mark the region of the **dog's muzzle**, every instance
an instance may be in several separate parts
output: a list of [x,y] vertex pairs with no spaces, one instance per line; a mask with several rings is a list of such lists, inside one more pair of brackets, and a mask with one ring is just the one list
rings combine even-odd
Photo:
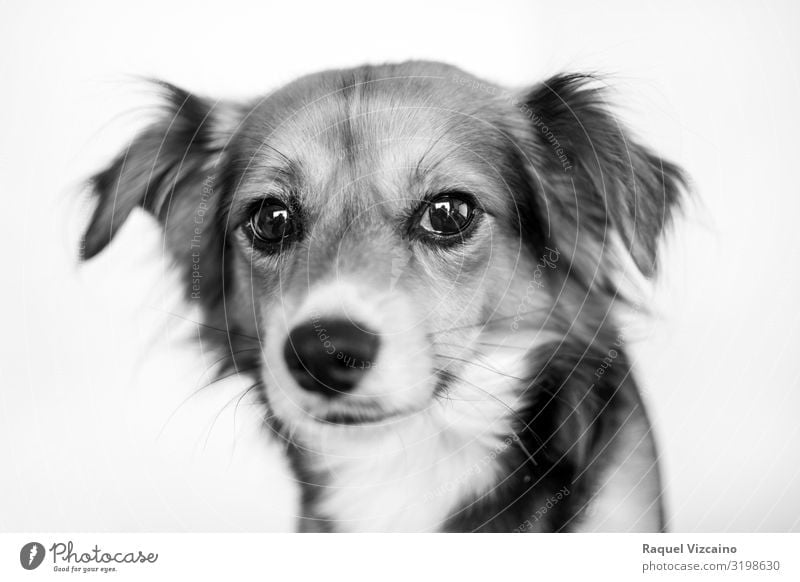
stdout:
[[380,339],[376,333],[343,319],[327,320],[317,320],[296,326],[289,334],[284,346],[284,357],[289,371],[300,387],[330,398],[352,391],[375,364],[380,345]]

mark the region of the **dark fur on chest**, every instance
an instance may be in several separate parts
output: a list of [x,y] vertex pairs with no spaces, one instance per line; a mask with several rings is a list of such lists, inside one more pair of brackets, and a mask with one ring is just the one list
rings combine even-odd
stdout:
[[491,492],[477,498],[465,500],[446,523],[443,530],[457,532],[567,532],[576,529],[589,505],[590,498],[600,485],[615,445],[614,440],[627,418],[645,414],[626,356],[620,352],[602,377],[595,377],[595,369],[606,355],[598,350],[587,350],[586,356],[580,360],[560,354],[574,352],[574,346],[542,350],[536,359],[548,362],[531,380],[524,396],[525,404],[516,416],[516,433],[513,444],[497,461],[503,469],[503,476]]

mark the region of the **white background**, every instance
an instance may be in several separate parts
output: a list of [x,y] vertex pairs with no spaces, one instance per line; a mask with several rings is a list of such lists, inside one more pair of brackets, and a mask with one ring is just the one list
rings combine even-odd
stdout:
[[89,206],[80,191],[80,182],[126,143],[154,101],[134,77],[155,75],[200,93],[221,97],[252,96],[299,75],[325,68],[415,57],[448,61],[496,82],[520,87],[563,69],[607,73],[628,122],[657,149],[689,169],[697,192],[666,249],[657,314],[633,348],[662,449],[671,522],[674,531],[800,531],[800,311],[798,307],[800,186],[799,43],[800,3],[778,2],[488,2],[440,4],[430,1],[393,3],[187,2],[0,2],[0,253],[0,322],[0,530],[191,531],[290,529],[296,493],[278,449],[259,430],[258,407],[236,398],[247,385],[236,379],[199,392],[214,358],[191,341],[193,317],[176,300],[170,272],[161,264],[159,235],[151,220],[137,216],[104,256],[79,269],[75,261],[81,225]]

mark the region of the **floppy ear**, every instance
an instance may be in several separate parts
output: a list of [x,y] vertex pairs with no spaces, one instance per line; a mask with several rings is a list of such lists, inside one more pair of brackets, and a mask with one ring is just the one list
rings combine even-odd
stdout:
[[[168,231],[169,239],[179,246],[189,248],[193,230],[193,214],[204,214],[213,202],[208,181],[214,181],[214,168],[234,128],[224,128],[218,119],[230,120],[229,105],[221,105],[195,96],[170,84],[157,82],[164,94],[164,112],[159,119],[136,136],[127,148],[118,155],[108,167],[95,175],[89,182],[98,204],[84,235],[82,258],[88,260],[104,250],[136,207],[141,207],[159,219]],[[168,250],[182,252],[178,247]]]
[[[655,273],[658,240],[679,201],[686,182],[682,171],[630,137],[606,105],[603,93],[590,75],[558,75],[527,92],[522,109],[531,122],[536,151],[535,169],[544,192],[551,236],[563,248],[569,249],[573,258],[572,264],[585,276],[594,278],[599,266],[615,265],[614,248],[615,237],[620,241],[641,272],[649,277]],[[608,268],[601,268],[601,273],[608,274]]]

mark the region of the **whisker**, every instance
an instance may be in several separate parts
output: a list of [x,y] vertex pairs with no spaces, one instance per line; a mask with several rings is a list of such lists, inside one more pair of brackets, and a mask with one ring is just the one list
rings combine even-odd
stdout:
[[[470,346],[464,345],[448,342],[437,341],[436,344],[438,346],[451,346],[460,349],[469,350],[469,351],[478,355],[484,355],[482,351],[476,348]],[[501,345],[496,347],[502,347]]]
[[529,348],[518,346],[503,344],[492,343],[490,342],[477,341],[474,343],[488,347],[491,347],[507,349],[515,349],[523,351],[529,351],[533,348]]
[[250,368],[237,370],[231,373],[214,379],[200,387],[194,390],[182,400],[165,421],[156,437],[156,440],[160,439],[169,424],[179,411],[184,406],[193,398],[197,396],[202,392],[218,382],[237,375],[256,370],[258,367],[257,365]]
[[506,373],[489,366],[480,364],[472,361],[452,356],[449,356],[437,353],[435,357],[449,360],[475,366],[482,369],[486,370],[504,377],[521,381],[524,381],[525,379],[512,375]]
[[251,336],[246,334],[228,329],[220,329],[209,324],[203,323],[167,310],[160,309],[156,307],[148,306],[153,310],[163,313],[170,316],[193,324],[203,328],[225,334],[244,338],[255,341],[260,341],[258,337]]
[[240,394],[238,394],[229,400],[216,414],[209,428],[206,432],[206,437],[203,446],[203,450],[206,449],[212,433],[215,426],[222,414],[233,402],[238,401],[240,402],[246,395],[261,383],[258,381],[248,387]]
[[257,381],[245,390],[238,399],[234,408],[233,419],[233,441],[231,449],[231,462],[233,461],[233,457],[236,451],[236,446],[237,442],[236,435],[236,420],[239,406],[244,398],[253,390],[257,390],[261,388],[261,381]]
[[450,332],[476,328],[482,329],[498,323],[502,323],[518,317],[523,317],[527,315],[542,312],[548,312],[552,309],[548,307],[544,307],[539,309],[533,309],[520,314],[516,314],[502,317],[493,318],[487,321],[448,328],[431,332],[427,335],[434,336]]
[[456,331],[478,328],[484,328],[511,318],[511,316],[507,317],[499,318],[488,321],[472,324],[468,324],[461,326],[456,326],[431,332],[427,335],[435,336]]
[[[222,362],[228,359],[235,360],[236,356],[242,354],[256,351],[260,351],[261,347],[257,348],[248,348],[240,350],[233,351],[226,354],[222,356],[210,364],[206,369],[201,377],[201,378],[205,376],[216,366]],[[228,375],[212,380],[212,383],[217,380],[229,377],[231,376]],[[239,371],[244,371],[240,370],[236,369]]]

